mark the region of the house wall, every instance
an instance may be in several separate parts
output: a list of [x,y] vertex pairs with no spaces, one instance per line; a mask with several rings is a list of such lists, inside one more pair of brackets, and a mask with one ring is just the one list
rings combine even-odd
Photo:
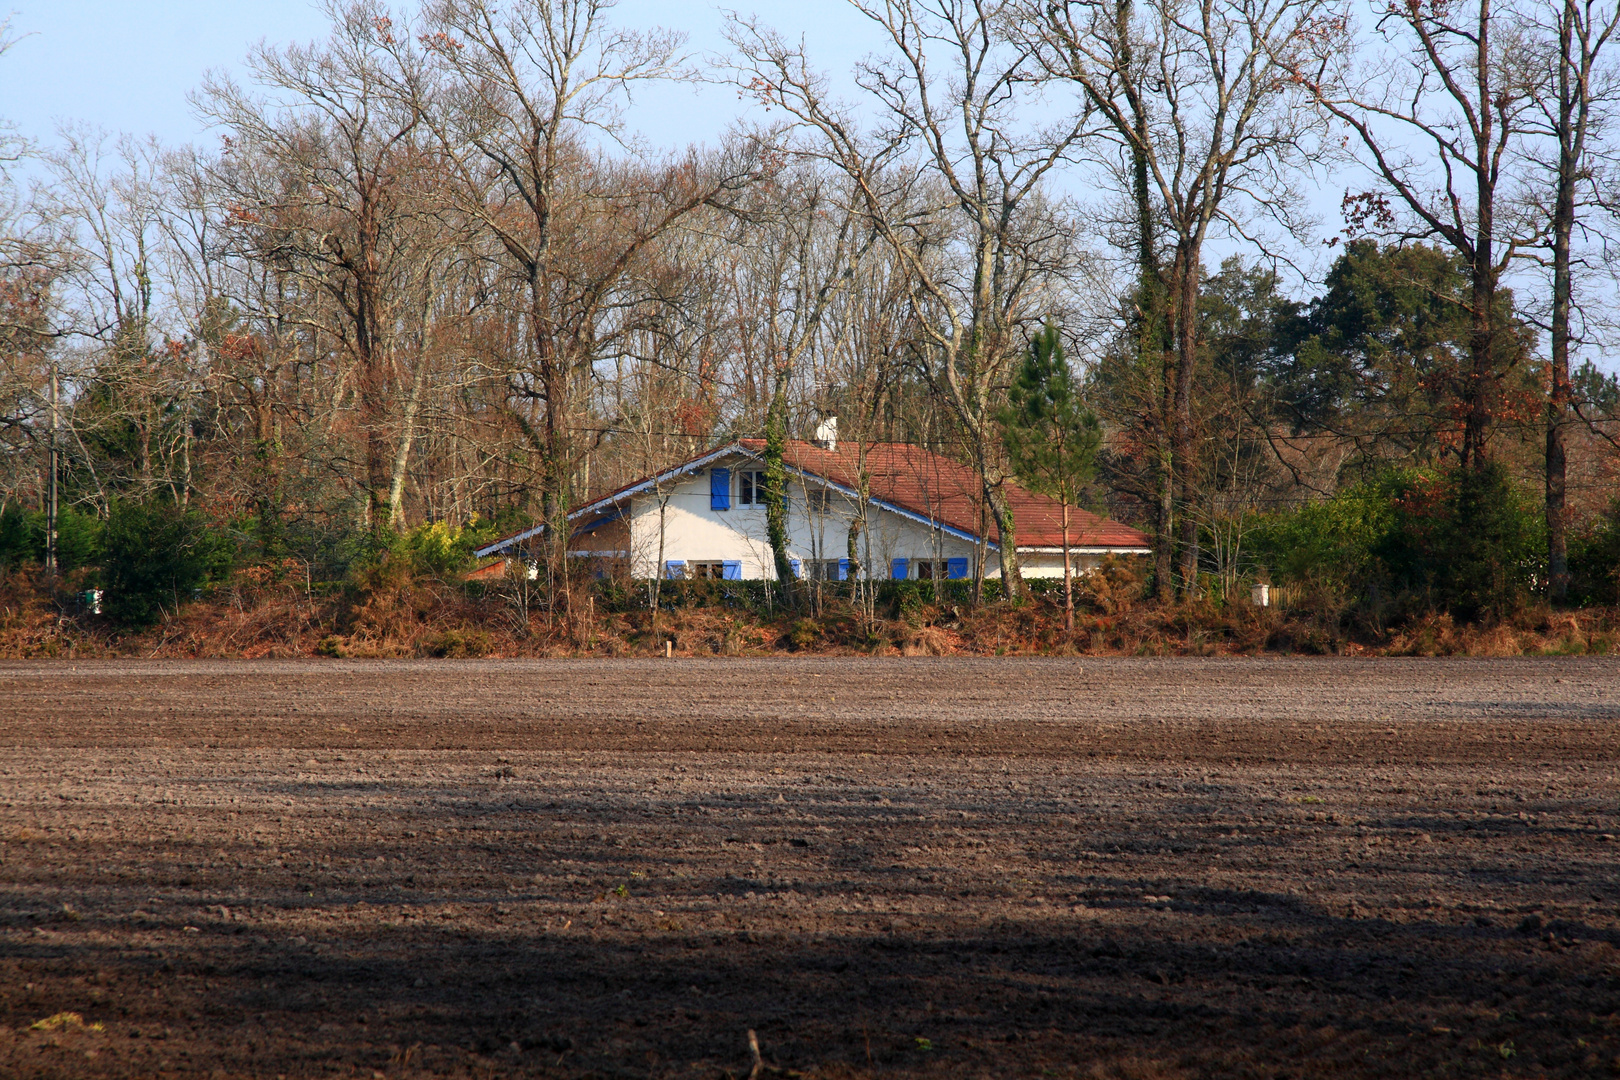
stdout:
[[[1063,574],[1063,559],[1061,551],[1021,551],[1020,564],[1023,575],[1027,578],[1061,578]],[[1071,548],[1071,565],[1076,573],[1088,572],[1101,566],[1108,552],[1096,549],[1077,548]]]
[[622,557],[621,553],[627,552],[631,546],[629,525],[622,519],[609,522],[586,534],[573,537],[570,543],[570,553],[593,557]]
[[[726,510],[711,509],[711,471],[706,469],[671,483],[662,498],[649,494],[633,498],[627,518],[631,573],[637,577],[653,577],[660,565],[660,506],[663,502],[663,562],[739,562],[742,579],[775,578],[763,506],[740,504],[740,471],[760,471],[759,461],[739,456],[720,464],[730,470],[731,507]],[[977,545],[904,515],[873,506],[869,511],[868,529],[858,541],[862,561],[871,577],[890,578],[895,559],[907,559],[907,577],[916,578],[918,561],[968,558],[969,577]],[[832,491],[825,511],[812,509],[808,493],[798,479],[790,479],[789,556],[793,560],[839,559],[847,556],[847,535],[856,507]],[[1063,571],[1062,551],[1037,549],[1021,552],[1021,567],[1026,577],[1061,578]],[[1071,553],[1077,573],[1099,566],[1105,551],[1075,548]],[[986,552],[985,577],[1000,578],[1000,559],[993,549]]]
[[[659,565],[660,503],[663,507],[663,561],[738,561],[743,579],[775,578],[763,505],[741,505],[738,498],[739,470],[756,471],[761,467],[751,459],[735,459],[722,465],[731,469],[731,509],[711,510],[709,470],[704,470],[671,484],[662,498],[651,494],[633,498],[629,516],[632,573],[638,577],[654,576]],[[889,578],[894,558],[908,559],[910,576],[915,576],[914,560],[975,557],[975,544],[874,506],[869,513],[868,531],[859,540],[860,555],[876,577]],[[825,511],[812,510],[805,490],[797,480],[791,480],[788,525],[790,558],[802,561],[846,558],[848,529],[856,507],[834,492]],[[1000,571],[993,551],[987,569],[991,577]]]

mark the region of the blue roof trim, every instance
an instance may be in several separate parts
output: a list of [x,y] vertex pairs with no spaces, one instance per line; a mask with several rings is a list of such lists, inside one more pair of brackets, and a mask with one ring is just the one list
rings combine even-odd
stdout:
[[482,558],[495,554],[523,541],[541,533],[545,530],[545,525],[541,524],[474,551],[473,555],[477,558]]
[[[980,542],[980,538],[973,534],[877,498],[868,496],[867,500],[870,504],[949,535],[976,544]],[[813,476],[827,487],[858,501],[860,497],[857,491],[814,473],[810,473],[805,470],[797,469],[800,474]],[[1000,551],[997,543],[986,538],[984,541],[989,549]]]
[[[567,520],[572,521],[609,507],[616,508],[615,518],[623,513],[620,503],[672,479],[702,469],[714,461],[738,452],[751,457],[738,443],[733,443],[650,478],[632,487],[623,489],[597,501],[578,508],[567,515]],[[527,530],[495,542],[474,552],[475,557],[482,558],[499,552],[545,531],[546,525],[541,523]]]

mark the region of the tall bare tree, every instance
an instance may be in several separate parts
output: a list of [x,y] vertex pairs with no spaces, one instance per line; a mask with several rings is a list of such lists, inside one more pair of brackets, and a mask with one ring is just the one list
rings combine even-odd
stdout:
[[1201,347],[1198,303],[1206,245],[1214,235],[1248,241],[1276,254],[1279,248],[1263,227],[1269,221],[1291,236],[1302,231],[1300,181],[1315,124],[1289,75],[1287,64],[1323,9],[1324,0],[1145,0],[1138,9],[1128,0],[1064,0],[1028,10],[1047,69],[1071,82],[1081,94],[1082,107],[1103,119],[1092,154],[1134,203],[1138,318],[1143,325],[1145,349],[1158,338],[1158,298],[1162,295],[1175,356],[1165,355],[1159,387],[1158,436],[1168,435],[1171,469],[1160,466],[1158,572],[1160,596],[1169,596],[1170,478],[1173,473],[1183,589],[1194,589],[1199,559],[1194,392]]
[[879,115],[871,130],[863,132],[855,111],[833,100],[803,52],[751,21],[733,20],[730,37],[741,55],[744,83],[817,136],[820,156],[848,174],[870,225],[905,265],[928,377],[969,434],[969,448],[996,526],[1005,588],[1010,597],[1022,592],[1014,515],[1004,487],[1009,477],[995,417],[1014,365],[1022,357],[1025,331],[1050,315],[1079,259],[1074,221],[1046,184],[1083,136],[1083,120],[1044,124],[1033,46],[1010,33],[1013,4],[972,0],[850,0],[889,39],[890,57],[862,64],[856,78]]
[[390,20],[369,0],[338,6],[328,6],[334,29],[324,46],[258,47],[249,57],[250,72],[269,97],[257,97],[223,76],[211,76],[197,102],[204,115],[228,129],[231,140],[215,177],[234,199],[232,225],[255,247],[257,256],[300,278],[322,298],[301,316],[342,344],[351,361],[345,382],[357,405],[366,518],[376,535],[396,526],[392,481],[398,448],[411,438],[396,421],[404,375],[398,344],[424,286],[420,270],[432,262],[422,194],[431,173],[414,101],[394,91],[415,73],[391,68]]
[[603,322],[633,267],[655,242],[689,215],[744,188],[768,165],[759,147],[744,143],[716,156],[693,153],[659,163],[631,154],[617,160],[592,147],[593,138],[616,142],[623,133],[620,115],[631,88],[641,83],[686,77],[680,35],[659,31],[640,33],[610,26],[605,0],[440,0],[425,7],[423,42],[437,79],[415,98],[445,159],[453,207],[493,238],[500,258],[522,284],[528,352],[511,372],[510,389],[519,401],[538,405],[538,446],[550,558],[558,579],[566,583],[567,512],[581,455],[591,444],[576,427],[582,391],[602,353]]
[[1346,132],[1350,155],[1375,177],[1375,189],[1345,194],[1346,215],[1352,225],[1396,240],[1440,242],[1466,262],[1469,276],[1467,366],[1453,381],[1462,416],[1459,458],[1464,466],[1483,467],[1488,460],[1494,392],[1524,352],[1505,310],[1502,281],[1512,262],[1537,235],[1535,223],[1515,219],[1507,199],[1533,110],[1531,55],[1522,25],[1490,0],[1445,4],[1399,0],[1380,11],[1370,49],[1357,49],[1355,22],[1348,13],[1318,24],[1299,41],[1303,48],[1281,54],[1287,67],[1319,108]]
[[[1545,254],[1551,281],[1549,321],[1550,381],[1545,420],[1544,486],[1548,549],[1548,597],[1558,604],[1566,598],[1570,581],[1568,562],[1568,430],[1574,421],[1569,352],[1577,337],[1574,326],[1577,227],[1582,210],[1597,200],[1594,138],[1602,135],[1620,93],[1620,82],[1604,54],[1620,26],[1620,5],[1610,0],[1557,0],[1552,6],[1529,5],[1518,16],[1533,29],[1541,47],[1536,52],[1540,69],[1535,91],[1540,141],[1550,145],[1551,154],[1532,150],[1542,167],[1530,173],[1530,199],[1545,224]],[[1545,196],[1550,178],[1550,200]]]

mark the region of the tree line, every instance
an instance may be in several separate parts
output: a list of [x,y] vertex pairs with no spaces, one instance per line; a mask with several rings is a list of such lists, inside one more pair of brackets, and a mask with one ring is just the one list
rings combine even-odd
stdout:
[[[882,42],[841,93],[802,46],[748,17],[730,16],[728,57],[698,58],[678,32],[622,26],[605,0],[428,0],[408,16],[373,1],[330,2],[330,36],[310,45],[261,45],[248,54],[243,80],[211,75],[192,95],[219,138],[213,150],[67,127],[47,146],[7,137],[0,211],[0,559],[38,558],[52,571],[136,558],[154,535],[171,554],[187,537],[228,536],[240,558],[301,560],[309,574],[333,578],[433,521],[494,531],[540,518],[553,524],[550,603],[569,603],[562,524],[570,506],[738,435],[765,436],[768,504],[782,514],[781,445],[838,416],[854,453],[878,440],[909,440],[972,464],[1007,592],[1022,590],[1007,484],[1017,479],[1140,525],[1155,537],[1151,586],[1162,600],[1237,588],[1256,574],[1313,573],[1300,552],[1321,551],[1324,571],[1346,563],[1298,531],[1372,498],[1388,513],[1450,518],[1457,539],[1495,536],[1501,562],[1551,601],[1610,596],[1609,536],[1620,437],[1620,385],[1593,361],[1612,340],[1616,0],[849,0]],[[725,81],[742,103],[728,132],[712,146],[653,148],[632,137],[627,109],[641,86],[669,81]],[[217,544],[197,539],[198,566],[224,565]],[[1508,536],[1469,522],[1512,518]]]

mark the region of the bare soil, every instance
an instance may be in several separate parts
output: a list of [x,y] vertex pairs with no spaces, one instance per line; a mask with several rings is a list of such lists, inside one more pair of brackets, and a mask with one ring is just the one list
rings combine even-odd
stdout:
[[1614,1075],[1620,1060],[1620,661],[1589,658],[1474,660],[1224,659],[803,659],[731,661],[75,662],[0,664],[0,1077],[747,1076],[755,1030],[766,1076],[1412,1077]]

